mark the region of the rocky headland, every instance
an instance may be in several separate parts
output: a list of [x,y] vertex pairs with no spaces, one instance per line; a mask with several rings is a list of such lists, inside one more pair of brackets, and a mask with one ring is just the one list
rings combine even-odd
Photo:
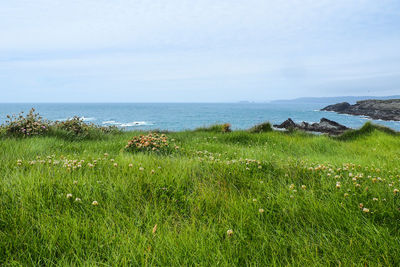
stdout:
[[334,121],[324,118],[321,119],[319,123],[313,123],[311,124],[306,122],[296,123],[290,118],[289,118],[281,124],[277,125],[274,125],[275,128],[286,129],[297,129],[305,131],[314,132],[327,133],[331,135],[336,135],[340,134],[349,129],[349,128]]
[[400,99],[391,99],[389,100],[369,100],[357,101],[357,104],[352,105],[346,102],[330,105],[322,109],[322,111],[332,111],[343,114],[357,115],[362,116],[366,116],[372,119],[377,119],[389,121],[389,120],[396,121],[400,121]]

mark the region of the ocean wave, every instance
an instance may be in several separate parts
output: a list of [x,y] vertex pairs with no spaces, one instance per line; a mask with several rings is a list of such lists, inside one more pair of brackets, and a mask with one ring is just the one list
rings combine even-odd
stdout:
[[87,118],[83,116],[79,118],[84,121],[92,121],[96,119],[97,118],[91,117],[89,117]]
[[125,122],[118,122],[111,120],[109,121],[103,121],[102,124],[105,125],[113,125],[121,127],[130,127],[141,126],[145,126],[154,125],[154,124],[149,122],[143,121]]

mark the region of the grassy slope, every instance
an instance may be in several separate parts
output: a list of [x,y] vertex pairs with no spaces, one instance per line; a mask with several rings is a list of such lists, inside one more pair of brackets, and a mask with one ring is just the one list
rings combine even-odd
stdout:
[[[6,139],[0,141],[0,264],[22,265],[44,264],[113,265],[150,264],[163,265],[204,264],[239,265],[251,263],[280,265],[371,264],[400,265],[399,197],[392,192],[399,187],[400,138],[375,131],[371,134],[348,141],[334,140],[324,136],[315,137],[297,133],[291,135],[274,132],[255,134],[236,132],[221,134],[198,132],[183,132],[169,134],[185,149],[168,156],[126,153],[122,149],[133,133],[125,133],[100,141],[87,141],[71,142],[56,138]],[[63,158],[85,160],[81,167],[69,171],[63,164]],[[50,163],[28,164],[38,156]],[[371,211],[365,214],[359,207],[360,202]],[[86,165],[96,159],[98,164],[92,169]],[[227,229],[232,229],[234,233],[231,237],[227,236]],[[247,162],[241,159],[254,159],[261,162]],[[98,207],[90,204],[95,200],[99,202]],[[75,197],[81,198],[81,202],[74,202]],[[21,166],[16,165],[19,159],[23,161]],[[357,174],[364,176],[353,181]],[[74,196],[70,200],[66,196],[70,193]],[[292,183],[297,193],[289,188]]]

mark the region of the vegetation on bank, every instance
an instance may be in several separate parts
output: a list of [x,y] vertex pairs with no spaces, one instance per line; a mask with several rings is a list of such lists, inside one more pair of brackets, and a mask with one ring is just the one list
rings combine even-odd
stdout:
[[400,219],[400,199],[399,136],[367,124],[368,130],[362,129],[343,139],[305,134],[300,132],[246,131],[222,132],[221,128],[160,134],[136,132],[103,133],[103,138],[94,139],[88,138],[66,139],[64,135],[41,134],[26,138],[0,138],[0,265],[82,265],[91,266],[166,265],[171,266],[194,265],[341,265],[389,265],[396,266],[400,264],[400,232],[398,226]]
[[24,138],[38,136],[56,136],[62,138],[71,140],[94,139],[102,138],[109,134],[116,134],[121,132],[121,130],[114,126],[100,126],[90,123],[86,123],[80,118],[76,116],[65,121],[50,121],[42,117],[37,113],[35,113],[35,109],[31,109],[25,116],[23,112],[17,115],[8,115],[5,123],[0,126],[0,135],[10,137]]

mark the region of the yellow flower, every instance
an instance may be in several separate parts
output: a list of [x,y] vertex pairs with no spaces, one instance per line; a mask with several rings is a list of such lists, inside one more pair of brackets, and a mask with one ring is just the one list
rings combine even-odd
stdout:
[[304,190],[306,190],[306,185],[302,185],[301,188]]

